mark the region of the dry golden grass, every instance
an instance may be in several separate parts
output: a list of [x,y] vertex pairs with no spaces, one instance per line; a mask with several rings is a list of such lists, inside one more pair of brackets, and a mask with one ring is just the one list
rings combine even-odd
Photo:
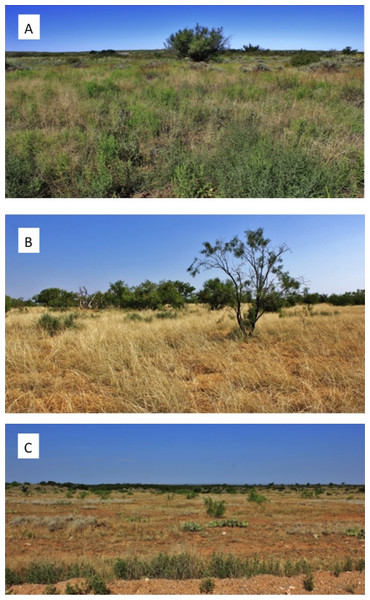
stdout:
[[258,412],[360,412],[364,410],[364,306],[340,307],[316,306],[312,315],[300,307],[286,310],[284,319],[275,314],[267,314],[261,319],[255,336],[243,342],[235,333],[235,320],[232,311],[213,312],[202,307],[191,306],[178,313],[177,319],[157,319],[151,311],[141,313],[142,320],[129,320],[129,313],[121,311],[79,312],[78,328],[66,330],[52,337],[37,326],[37,322],[44,309],[37,308],[26,311],[11,310],[6,316],[6,412]]

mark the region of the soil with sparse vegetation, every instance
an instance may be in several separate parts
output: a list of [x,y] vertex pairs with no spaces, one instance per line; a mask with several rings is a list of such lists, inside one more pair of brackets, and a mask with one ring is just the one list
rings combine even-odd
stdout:
[[[324,593],[331,594],[364,594],[364,485],[311,485],[225,486],[153,486],[121,484],[94,486],[48,482],[30,485],[13,482],[6,485],[6,586],[8,593],[23,594],[87,593],[92,594],[219,593],[228,594],[257,593],[288,594]],[[205,499],[225,502],[225,516],[217,520],[219,526],[207,515]],[[251,499],[251,494],[266,498],[262,504]],[[197,528],[183,528],[185,522],[197,523]]]

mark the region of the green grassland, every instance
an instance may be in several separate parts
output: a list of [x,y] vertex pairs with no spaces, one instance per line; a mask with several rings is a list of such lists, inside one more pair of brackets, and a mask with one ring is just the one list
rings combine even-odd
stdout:
[[167,51],[124,53],[22,54],[6,53],[6,197],[254,197],[363,197],[363,54],[311,53],[306,65],[294,66],[293,53],[267,53],[227,52],[207,64],[174,59]]

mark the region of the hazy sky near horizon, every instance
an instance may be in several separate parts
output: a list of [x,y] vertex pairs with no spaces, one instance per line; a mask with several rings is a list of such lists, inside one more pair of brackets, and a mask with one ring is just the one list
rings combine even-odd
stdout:
[[[91,484],[102,483],[228,483],[233,484],[256,483],[347,483],[360,484],[364,483],[364,425],[247,425],[243,424],[229,425],[136,425],[80,425],[6,425],[6,482],[14,481],[36,483],[45,480]],[[17,459],[17,433],[40,433],[40,458],[32,460]]]
[[[152,6],[148,5],[125,6],[105,5],[18,5],[6,7],[6,51],[86,51],[112,48],[117,50],[148,49],[161,49],[170,34],[186,27],[192,27],[198,22],[209,27],[223,26],[225,35],[230,38],[230,48],[240,48],[245,44],[252,43],[268,49],[301,49],[318,50],[341,49],[348,45],[361,51],[364,47],[364,7],[360,5],[171,5]],[[18,40],[18,14],[40,14],[41,30],[41,39],[37,41]]]
[[[360,215],[146,215],[136,216],[120,215],[11,215],[6,217],[6,294],[27,299],[46,288],[57,287],[76,292],[80,286],[86,286],[89,292],[106,291],[111,283],[122,280],[130,286],[137,285],[147,279],[156,282],[169,279],[187,281],[200,290],[206,279],[217,277],[227,279],[220,270],[206,271],[192,278],[187,269],[206,241],[213,243],[218,237],[227,242],[236,234],[242,238],[245,230],[262,227],[274,246],[286,242],[292,251],[284,254],[284,267],[295,277],[302,277],[312,292],[329,293],[340,293],[364,288],[364,217]],[[18,254],[18,227],[40,227],[40,254]]]

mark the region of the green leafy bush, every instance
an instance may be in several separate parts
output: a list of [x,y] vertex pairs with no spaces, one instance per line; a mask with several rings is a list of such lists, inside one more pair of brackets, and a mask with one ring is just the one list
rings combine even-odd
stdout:
[[263,495],[258,493],[256,489],[254,488],[252,488],[249,493],[248,497],[248,501],[251,502],[253,502],[258,504],[262,504],[266,502],[267,500],[267,498]]
[[207,498],[203,500],[206,507],[206,511],[209,516],[212,516],[217,518],[223,516],[225,512],[226,508],[225,501],[216,501],[211,498]]

